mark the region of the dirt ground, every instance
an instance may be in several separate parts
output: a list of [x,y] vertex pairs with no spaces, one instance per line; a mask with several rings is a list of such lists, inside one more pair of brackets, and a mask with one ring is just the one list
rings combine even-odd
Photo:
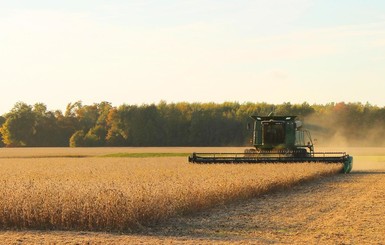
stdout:
[[218,207],[189,217],[177,217],[155,227],[144,229],[141,233],[129,234],[96,233],[90,232],[4,231],[0,232],[0,240],[2,244],[157,244],[291,244],[381,244],[385,243],[385,162],[383,158],[374,159],[358,158],[354,166],[354,171],[350,174],[342,174],[299,185],[289,190],[272,193],[251,200]]

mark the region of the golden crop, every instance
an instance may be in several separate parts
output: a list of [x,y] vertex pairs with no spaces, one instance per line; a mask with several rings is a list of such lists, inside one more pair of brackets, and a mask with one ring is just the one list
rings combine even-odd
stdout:
[[87,158],[0,158],[0,229],[50,229],[71,230],[126,231],[139,229],[143,226],[155,224],[169,217],[194,212],[240,199],[255,197],[274,189],[287,187],[299,182],[340,171],[342,165],[322,164],[271,164],[201,165],[187,164],[187,159],[178,157],[168,158],[105,158],[91,157]]

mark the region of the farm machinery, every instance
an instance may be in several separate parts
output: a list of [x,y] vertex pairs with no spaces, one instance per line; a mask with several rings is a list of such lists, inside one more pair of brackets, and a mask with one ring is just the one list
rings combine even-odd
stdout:
[[[343,164],[343,173],[348,173],[352,170],[353,158],[344,152],[315,152],[312,138],[310,132],[306,129],[301,121],[297,120],[297,116],[276,116],[271,114],[268,116],[250,116],[254,121],[252,138],[253,148],[247,149],[242,153],[193,153],[188,157],[188,161],[192,163],[200,163],[204,164],[215,163],[302,163],[308,162],[313,163],[339,163]],[[249,123],[247,128],[250,128]]]

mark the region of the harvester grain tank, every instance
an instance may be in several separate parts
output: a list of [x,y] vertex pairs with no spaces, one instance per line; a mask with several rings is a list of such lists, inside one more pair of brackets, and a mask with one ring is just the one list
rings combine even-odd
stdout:
[[194,163],[284,163],[301,163],[305,162],[314,163],[339,163],[343,164],[343,172],[348,173],[352,170],[353,158],[344,152],[315,152],[312,138],[310,132],[305,129],[301,121],[297,120],[297,116],[278,116],[270,115],[268,116],[250,116],[254,120],[253,135],[252,140],[253,144],[253,148],[247,149],[242,153],[193,153],[188,158],[189,162]]

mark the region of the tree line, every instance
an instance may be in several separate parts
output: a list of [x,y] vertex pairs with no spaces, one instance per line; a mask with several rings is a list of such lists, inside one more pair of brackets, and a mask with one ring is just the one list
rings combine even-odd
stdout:
[[163,101],[157,104],[129,105],[112,106],[110,102],[103,102],[90,105],[85,105],[80,101],[68,104],[64,113],[60,110],[48,111],[46,105],[42,103],[31,105],[21,102],[16,103],[12,110],[0,117],[0,147],[65,147],[140,146],[249,146],[252,132],[246,129],[247,123],[252,122],[251,115],[267,115],[273,111],[277,115],[296,115],[307,125],[313,136],[322,145],[342,143],[347,145],[364,146],[385,146],[385,108],[369,104],[355,103],[330,103],[322,105],[305,103],[299,104],[284,103],[276,105],[265,103],[239,103],[235,102],[217,103],[167,103]]

